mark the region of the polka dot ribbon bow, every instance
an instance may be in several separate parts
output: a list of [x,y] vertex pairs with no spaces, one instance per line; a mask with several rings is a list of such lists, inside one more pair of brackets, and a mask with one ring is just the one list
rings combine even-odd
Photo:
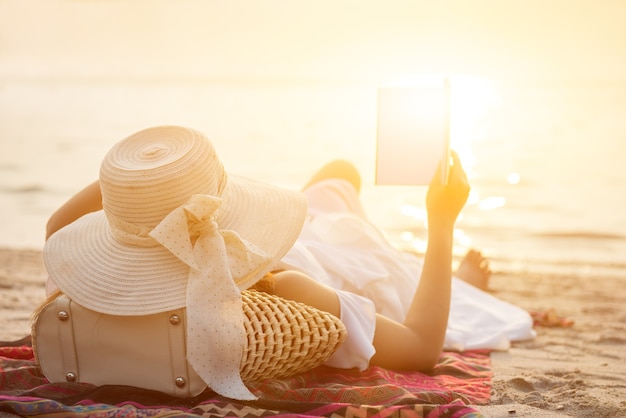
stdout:
[[240,364],[247,339],[245,333],[241,294],[233,279],[243,277],[268,264],[270,258],[253,244],[242,239],[234,230],[220,230],[214,218],[214,213],[221,206],[222,198],[204,195],[194,195],[188,202],[172,211],[149,233],[152,237],[190,267],[186,293],[187,323],[187,360],[196,372],[214,392],[230,398],[244,400],[257,399],[244,384],[240,375]]

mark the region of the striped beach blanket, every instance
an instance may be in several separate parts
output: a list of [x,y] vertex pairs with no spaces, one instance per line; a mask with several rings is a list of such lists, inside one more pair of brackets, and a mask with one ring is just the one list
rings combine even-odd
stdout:
[[471,405],[483,405],[489,402],[491,383],[490,357],[487,351],[477,351],[461,353],[445,352],[434,370],[427,374],[416,372],[395,372],[374,366],[363,372],[322,367],[289,378],[265,380],[249,386],[260,399],[252,402],[237,401],[219,396],[208,390],[194,398],[178,399],[161,393],[128,386],[97,386],[81,383],[49,383],[34,361],[32,349],[29,345],[0,346],[0,416],[40,417],[45,416],[102,417],[259,417],[267,416],[310,417],[326,416],[385,417],[389,416],[474,418],[484,416]]

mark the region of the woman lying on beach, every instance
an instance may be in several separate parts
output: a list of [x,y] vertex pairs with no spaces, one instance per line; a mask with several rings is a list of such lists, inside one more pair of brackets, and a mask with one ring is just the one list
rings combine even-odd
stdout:
[[[60,208],[49,220],[44,256],[49,275],[48,293],[58,288],[77,303],[99,312],[125,315],[154,312],[185,306],[189,317],[202,314],[203,300],[216,293],[237,299],[237,293],[262,281],[271,271],[271,292],[284,298],[301,302],[340,317],[348,332],[348,338],[326,364],[336,367],[366,369],[370,364],[398,370],[429,370],[435,365],[444,347],[454,349],[490,348],[506,349],[511,340],[532,338],[532,320],[527,313],[488,294],[466,282],[485,284],[490,272],[482,254],[470,250],[453,279],[452,265],[453,227],[468,197],[469,186],[458,156],[452,152],[452,165],[447,185],[434,178],[427,192],[428,244],[424,259],[393,249],[381,232],[368,221],[358,198],[361,177],[351,164],[338,160],[321,169],[301,192],[289,191],[226,174],[209,140],[197,130],[168,126],[143,130],[116,144],[102,162],[99,181],[88,186]],[[210,222],[199,226],[178,217],[182,209]],[[205,243],[188,251],[178,244],[182,235]]]

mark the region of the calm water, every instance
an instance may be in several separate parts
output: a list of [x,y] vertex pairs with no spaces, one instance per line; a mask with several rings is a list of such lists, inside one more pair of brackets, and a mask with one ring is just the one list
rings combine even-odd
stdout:
[[[424,187],[382,187],[373,185],[376,106],[376,89],[364,86],[326,85],[223,85],[177,82],[161,83],[87,82],[83,83],[21,82],[0,82],[0,246],[42,248],[45,219],[65,200],[97,176],[99,161],[114,142],[140,129],[159,124],[183,124],[205,131],[214,141],[227,170],[298,188],[319,165],[335,157],[350,159],[362,170],[365,186],[363,195],[370,217],[384,228],[398,245],[422,249]],[[497,99],[481,112],[472,112],[472,96],[465,96],[456,111],[460,121],[466,113],[472,117],[453,127],[453,141],[462,155],[473,186],[473,193],[458,225],[456,251],[460,254],[472,246],[480,248],[493,258],[497,270],[570,272],[626,275],[626,173],[623,162],[626,149],[626,85],[543,86],[512,85],[497,87]],[[482,93],[475,92],[477,104]]]

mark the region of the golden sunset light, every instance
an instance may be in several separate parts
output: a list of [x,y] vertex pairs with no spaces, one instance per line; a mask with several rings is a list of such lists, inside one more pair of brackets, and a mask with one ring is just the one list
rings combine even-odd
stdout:
[[566,417],[589,418],[623,417],[626,397],[626,169],[626,0],[0,0],[0,411],[2,416],[148,416],[265,416]]
[[626,2],[618,0],[587,1],[583,0],[527,1],[465,0],[425,1],[392,0],[388,1],[299,1],[277,0],[260,1],[142,0],[2,0],[0,4],[1,76],[108,78],[131,77],[183,77],[230,81],[236,80],[295,81],[315,82],[328,81],[384,83],[410,74],[463,74],[493,79],[522,79],[563,81],[624,79],[626,55],[623,48]]

